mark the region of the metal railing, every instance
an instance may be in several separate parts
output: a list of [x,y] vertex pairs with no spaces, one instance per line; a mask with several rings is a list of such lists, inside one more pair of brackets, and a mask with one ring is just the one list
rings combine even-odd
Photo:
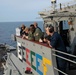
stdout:
[[[76,64],[76,61],[72,60],[72,59],[76,59],[76,56],[68,53],[62,52],[62,51],[58,51],[58,50],[52,49],[52,51],[53,51],[52,54],[54,56],[58,58],[65,60],[70,63]],[[54,70],[58,71],[58,72],[61,72],[62,74],[64,74],[64,75],[69,75],[66,73],[58,69],[58,68],[54,67]],[[71,57],[71,58],[66,58],[66,57],[61,56],[57,54],[55,52],[62,54],[66,56],[67,55],[68,57]],[[71,59],[71,58],[73,58]],[[54,52],[54,53],[53,52]],[[53,65],[54,66],[54,65]]]
[[[69,2],[63,3],[61,5],[62,9],[63,8],[71,6],[76,4],[76,0],[74,0]],[[54,7],[52,5],[44,9],[44,11],[48,11],[52,8]],[[56,7],[55,9],[59,9],[60,8],[60,4],[56,4],[55,8]]]

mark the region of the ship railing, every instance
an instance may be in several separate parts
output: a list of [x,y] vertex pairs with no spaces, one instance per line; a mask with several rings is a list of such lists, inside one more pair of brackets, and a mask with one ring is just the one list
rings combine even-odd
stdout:
[[[61,7],[64,8],[71,6],[76,4],[76,0],[75,0],[61,4]],[[56,5],[57,10],[59,7],[60,9],[60,4]]]
[[[60,8],[60,4],[61,4],[61,7],[64,8],[74,5],[76,5],[76,0],[74,0],[69,2],[63,3],[61,3],[55,5],[55,9],[59,9]],[[44,9],[44,11],[48,11],[49,13],[49,10],[53,9],[53,5],[50,6]]]
[[[76,59],[76,56],[68,53],[63,52],[58,50],[52,49],[53,52],[52,53],[53,56],[64,60],[68,63],[71,64],[69,63],[76,64],[76,61],[74,60],[73,59]],[[64,75],[68,75],[68,74],[60,70],[56,67],[53,65],[54,69],[55,70],[62,73]],[[61,56],[57,54],[56,53],[56,52],[64,55],[68,57],[68,58]],[[67,69],[67,68],[66,67],[66,69]],[[72,58],[72,59],[71,59],[71,58]]]
[[[50,56],[52,57],[53,67],[54,68],[54,72],[58,71],[58,72],[61,72],[63,75],[68,75],[67,72],[66,73],[62,71],[56,67],[57,62],[55,62],[55,59],[53,59],[57,57],[58,58],[65,60],[68,64],[67,64],[67,68],[66,68],[69,71],[69,67],[70,67],[69,64],[72,63],[72,64],[76,64],[75,58],[76,59],[76,56],[72,54],[64,52],[58,50],[56,50],[49,47],[49,46],[45,45],[44,43],[35,42],[35,41],[29,41],[27,39],[23,39],[23,41],[25,40],[25,42],[27,41],[28,43],[26,43],[27,44],[27,47],[29,42],[31,42],[31,44],[33,47],[32,47],[32,50],[35,47],[35,44],[39,44],[40,46],[39,47],[41,48],[42,54],[45,54],[45,52],[42,51],[43,49],[42,49],[42,46],[46,46],[48,50],[49,49],[52,52],[51,54],[53,55]],[[64,57],[57,54],[56,53],[58,53],[67,56],[67,57]],[[18,38],[21,38],[21,37],[17,37],[18,41],[21,39],[18,39]],[[22,42],[22,44],[24,46],[25,43],[24,42]],[[31,47],[29,49],[31,49]],[[36,50],[33,50],[36,51]],[[53,57],[55,57],[53,58]],[[50,49],[49,48],[50,48]],[[55,64],[56,63],[56,64]],[[55,74],[56,74],[56,73]],[[58,74],[57,75],[58,75]]]

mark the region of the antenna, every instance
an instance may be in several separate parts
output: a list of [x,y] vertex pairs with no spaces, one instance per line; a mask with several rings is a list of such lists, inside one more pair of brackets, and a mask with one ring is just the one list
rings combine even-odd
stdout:
[[55,11],[56,5],[56,0],[51,0],[52,5],[53,9],[53,11]]

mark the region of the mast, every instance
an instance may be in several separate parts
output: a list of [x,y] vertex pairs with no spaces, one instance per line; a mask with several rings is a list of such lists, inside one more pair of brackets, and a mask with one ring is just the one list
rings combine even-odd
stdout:
[[53,11],[55,11],[56,5],[56,0],[51,0],[51,4],[52,4]]

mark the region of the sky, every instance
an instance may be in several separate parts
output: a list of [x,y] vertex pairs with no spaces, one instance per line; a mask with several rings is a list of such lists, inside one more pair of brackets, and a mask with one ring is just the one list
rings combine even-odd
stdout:
[[[38,12],[44,10],[46,8],[50,7],[51,5],[51,0],[0,0],[0,22],[13,22],[28,21],[42,21],[42,19],[38,19],[37,17],[39,17]],[[57,0],[57,3],[62,3],[71,1],[73,0]]]

